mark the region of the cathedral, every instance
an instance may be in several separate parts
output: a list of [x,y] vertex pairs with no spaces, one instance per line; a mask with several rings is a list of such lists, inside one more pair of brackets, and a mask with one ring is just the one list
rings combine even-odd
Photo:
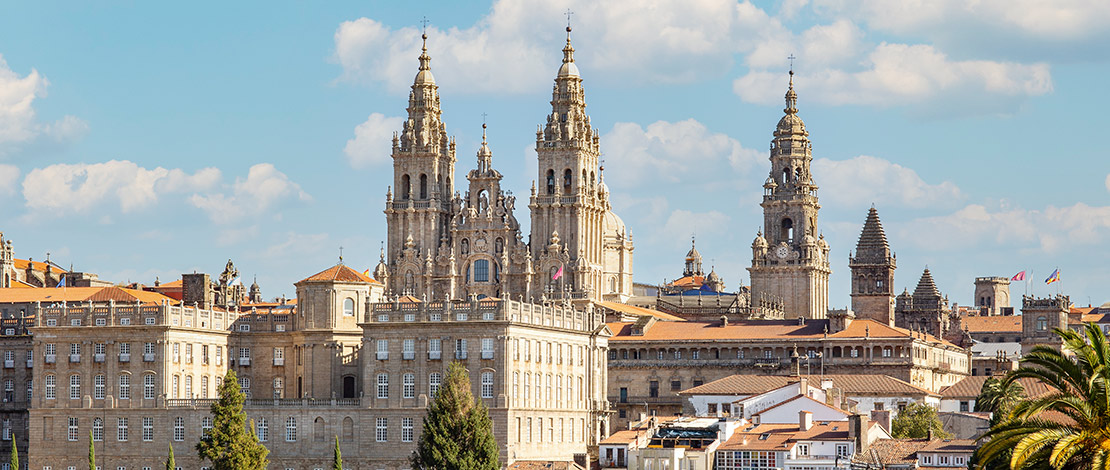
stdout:
[[810,172],[812,149],[804,123],[797,113],[797,95],[793,87],[793,71],[791,71],[789,88],[785,97],[786,107],[773,135],[770,158],[771,164],[770,173],[763,187],[764,229],[758,233],[752,245],[753,257],[749,270],[751,278],[752,306],[777,304],[777,308],[766,310],[790,317],[817,319],[825,318],[828,310],[828,280],[831,273],[829,258],[830,247],[818,230],[818,188]]
[[600,137],[587,115],[583,81],[575,63],[569,28],[562,62],[554,81],[550,113],[536,134],[539,185],[533,180],[530,198],[531,232],[526,241],[515,213],[516,197],[501,187],[502,175],[493,166],[493,157],[483,125],[483,141],[476,155],[476,166],[466,174],[466,188],[460,193],[455,187],[456,144],[445,129],[438,87],[431,70],[426,36],[408,103],[407,118],[400,132],[394,134],[392,148],[394,181],[386,196],[387,245],[374,274],[392,296],[407,295],[422,299],[503,298],[532,301],[571,301],[577,305],[602,300],[626,301],[631,294],[633,242],[622,220],[612,210],[600,160]]

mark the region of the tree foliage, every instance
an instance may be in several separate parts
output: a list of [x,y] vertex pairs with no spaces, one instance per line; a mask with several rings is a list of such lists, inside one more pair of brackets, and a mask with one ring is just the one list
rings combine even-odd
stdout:
[[165,463],[165,470],[175,470],[176,468],[175,458],[172,443],[169,446],[168,457]]
[[445,381],[434,398],[423,421],[423,427],[417,447],[412,457],[413,469],[444,470],[496,470],[500,468],[499,449],[492,432],[492,425],[486,405],[473,397],[467,371],[461,363],[451,363]]
[[892,422],[892,438],[926,438],[931,436],[938,438],[947,438],[951,436],[944,431],[935,408],[921,403],[914,403],[899,412]]
[[268,449],[259,442],[252,423],[248,428],[243,406],[245,398],[239,387],[237,375],[233,370],[229,370],[218,390],[218,399],[211,405],[212,427],[196,446],[199,457],[211,461],[213,470],[265,470],[268,464]]
[[13,432],[11,439],[10,462],[10,468],[14,470],[20,469],[18,450],[16,444],[16,438]]
[[1021,360],[1021,367],[1007,375],[1003,382],[1012,382],[1022,378],[1036,379],[1054,388],[1053,392],[1019,402],[983,436],[985,444],[976,451],[975,458],[985,468],[1004,468],[1005,464],[1014,469],[1052,468],[1059,469],[1110,469],[1110,345],[1098,324],[1088,323],[1082,334],[1076,331],[1056,329],[1055,333],[1063,339],[1063,352],[1048,346],[1037,346]]
[[93,434],[91,430],[89,433],[88,466],[89,470],[97,470],[96,465],[95,451],[94,447]]
[[335,439],[335,446],[333,456],[333,463],[332,470],[343,470],[342,458],[341,453],[338,436],[336,434]]

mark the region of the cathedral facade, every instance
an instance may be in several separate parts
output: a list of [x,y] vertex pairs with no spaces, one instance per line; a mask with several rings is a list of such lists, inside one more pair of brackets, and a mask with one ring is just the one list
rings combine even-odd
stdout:
[[385,284],[390,295],[407,295],[427,299],[457,299],[475,296],[520,299],[531,301],[574,301],[625,300],[632,294],[632,242],[623,222],[612,210],[600,163],[600,137],[585,111],[585,97],[568,30],[563,61],[555,79],[550,112],[536,136],[539,184],[533,180],[530,198],[531,233],[526,241],[515,213],[516,197],[501,187],[502,176],[494,167],[483,124],[483,143],[477,152],[476,167],[467,173],[467,188],[461,193],[454,188],[456,142],[448,136],[425,42],[407,108],[408,118],[393,139],[394,184],[387,193],[385,213],[388,227],[388,243],[374,277]]
[[788,318],[802,317],[813,319],[825,318],[828,310],[828,281],[831,270],[828,256],[830,247],[818,230],[818,188],[810,171],[812,148],[804,123],[797,114],[797,95],[793,88],[793,70],[787,95],[785,114],[778,122],[771,145],[771,169],[764,186],[764,194],[761,206],[764,212],[764,230],[759,233],[752,244],[753,258],[749,270],[751,278],[752,304],[781,304],[781,312]]

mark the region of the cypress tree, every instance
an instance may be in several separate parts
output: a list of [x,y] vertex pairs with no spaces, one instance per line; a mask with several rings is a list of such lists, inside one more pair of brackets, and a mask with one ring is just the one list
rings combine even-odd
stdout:
[[172,442],[169,446],[168,460],[167,458],[165,465],[165,470],[176,470],[176,466],[174,452]]
[[500,466],[498,446],[492,432],[492,425],[486,405],[473,396],[467,370],[458,362],[450,364],[445,382],[431,404],[423,421],[423,427],[417,447],[411,459],[413,469],[458,470],[498,470]]
[[95,453],[94,449],[93,434],[91,430],[89,433],[89,441],[88,460],[89,470],[97,470],[96,467]]
[[343,470],[341,453],[338,436],[336,434],[335,439],[335,445],[333,459],[333,470]]
[[10,454],[10,467],[12,470],[16,470],[20,469],[18,451],[16,444],[16,438],[14,432],[11,437],[11,442],[12,442]]
[[237,375],[233,370],[229,370],[218,390],[218,399],[210,406],[214,425],[196,446],[199,458],[211,461],[213,470],[265,470],[268,464],[267,457],[268,449],[259,442],[252,423],[249,430],[246,429],[247,421],[243,406],[245,398],[239,387]]

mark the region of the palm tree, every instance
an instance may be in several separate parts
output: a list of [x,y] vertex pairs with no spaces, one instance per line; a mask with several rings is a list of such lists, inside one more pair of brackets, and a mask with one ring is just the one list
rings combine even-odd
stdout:
[[1007,380],[991,377],[985,381],[976,400],[975,411],[992,413],[992,424],[997,423],[1002,416],[1008,415],[1014,405],[1025,399],[1025,391],[1021,383],[1015,380]]
[[1086,324],[1084,334],[1069,330],[1056,329],[1055,333],[1063,339],[1063,352],[1048,346],[1036,346],[1022,361],[1021,367],[1007,375],[999,386],[1004,389],[1019,378],[1033,378],[1055,388],[1053,392],[1014,404],[1008,415],[999,420],[981,439],[989,439],[976,453],[976,460],[988,468],[995,468],[1003,463],[1007,450],[1013,450],[1008,463],[1011,469],[1051,468],[1060,469],[1110,469],[1110,346],[1105,335],[1096,324]]

